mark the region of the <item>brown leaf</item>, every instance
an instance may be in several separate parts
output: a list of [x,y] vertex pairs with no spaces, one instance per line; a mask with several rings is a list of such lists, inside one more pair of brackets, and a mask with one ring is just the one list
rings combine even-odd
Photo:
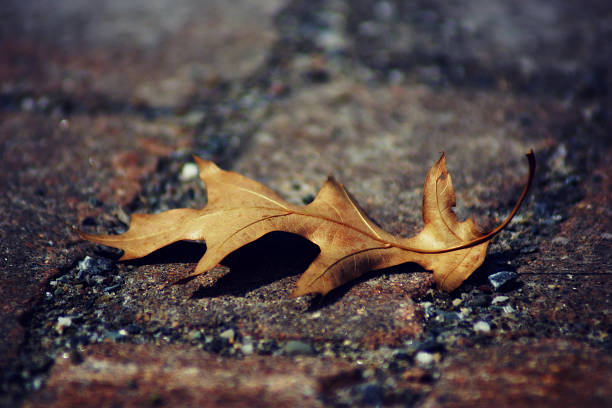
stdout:
[[298,281],[292,297],[313,293],[323,294],[369,271],[389,267],[408,262],[415,262],[434,273],[434,278],[441,289],[451,291],[460,285],[484,260],[489,240],[508,224],[524,199],[532,180],[535,167],[534,153],[530,151],[527,155],[529,162],[529,177],[521,196],[508,218],[499,226],[485,235],[470,220],[459,222],[452,208],[455,204],[455,195],[450,174],[446,171],[444,154],[426,175],[423,198],[423,217],[425,225],[422,231],[412,238],[397,237],[386,232],[371,221],[342,185],[330,177],[324,184],[312,203],[302,206],[290,204],[268,188],[235,172],[221,170],[214,163],[195,157],[200,170],[200,176],[207,186],[208,204],[202,209],[175,209],[154,215],[134,214],[128,231],[121,235],[97,235],[81,233],[82,237],[90,241],[124,250],[123,260],[141,257],[171,243],[181,240],[204,240],[208,249],[190,276],[197,276],[213,268],[230,253],[272,231],[283,231],[303,236],[319,246],[320,252]]

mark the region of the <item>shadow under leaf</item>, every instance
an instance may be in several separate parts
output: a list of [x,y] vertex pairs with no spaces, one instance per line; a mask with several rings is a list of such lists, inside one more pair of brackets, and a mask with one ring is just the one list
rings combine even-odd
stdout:
[[220,264],[230,267],[230,272],[218,279],[215,283],[208,287],[200,286],[192,295],[192,299],[199,299],[224,295],[243,296],[255,289],[286,277],[300,274],[305,270],[320,252],[319,247],[301,236],[285,232],[276,231],[268,233],[259,239],[238,249],[227,256]]
[[[209,286],[201,286],[192,293],[191,299],[198,299],[229,295],[241,297],[258,288],[287,277],[302,274],[320,252],[319,247],[308,240],[298,235],[280,231],[275,231],[267,234],[257,240],[238,249],[222,260],[221,264],[230,268],[230,272],[221,277]],[[162,248],[142,258],[126,261],[126,264],[138,266],[150,264],[197,263],[207,250],[204,242],[180,241]],[[328,307],[336,303],[352,288],[370,279],[386,275],[423,272],[423,268],[416,263],[406,263],[392,267],[368,272],[361,276],[331,291],[326,296],[314,295],[309,310],[311,312]],[[470,287],[487,285],[487,276],[504,266],[511,256],[506,253],[491,253],[489,257],[456,291],[467,291]],[[195,278],[191,277],[175,282],[175,284],[183,284]]]
[[515,251],[505,251],[501,252],[495,252],[488,254],[482,265],[475,270],[453,293],[461,293],[469,290],[474,287],[478,287],[489,286],[490,284],[488,280],[489,275],[503,270],[514,269],[508,264],[512,259],[516,259],[519,254]]
[[150,264],[192,263],[197,263],[204,254],[206,250],[206,246],[203,242],[183,241],[179,241],[159,249],[144,257],[136,259],[125,261],[125,264],[139,266]]

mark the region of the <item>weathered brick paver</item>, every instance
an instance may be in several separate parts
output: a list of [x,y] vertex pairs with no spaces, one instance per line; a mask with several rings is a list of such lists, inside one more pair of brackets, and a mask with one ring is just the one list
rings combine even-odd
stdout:
[[[0,33],[0,327],[0,406],[126,405],[351,406],[601,406],[609,403],[612,230],[610,187],[610,25],[612,10],[608,2],[592,0],[578,6],[561,1],[479,1],[445,2],[268,0],[264,2],[183,1],[63,2],[56,5],[32,0],[5,2]],[[292,287],[319,249],[302,239],[275,233],[232,254],[210,273],[179,285],[166,284],[190,272],[205,248],[199,243],[179,243],[141,260],[117,264],[116,252],[81,241],[75,229],[104,233],[124,232],[131,214],[205,205],[205,187],[190,175],[191,154],[198,154],[264,183],[297,204],[310,201],[329,173],[337,177],[376,221],[389,232],[408,236],[421,229],[421,190],[426,172],[444,150],[457,195],[457,212],[461,218],[473,215],[482,225],[494,225],[510,211],[527,172],[523,154],[533,147],[539,166],[530,196],[513,223],[493,241],[485,264],[453,294],[436,291],[430,273],[410,264],[369,274],[323,297],[288,298]],[[499,271],[517,272],[518,278],[496,290],[487,277]]]

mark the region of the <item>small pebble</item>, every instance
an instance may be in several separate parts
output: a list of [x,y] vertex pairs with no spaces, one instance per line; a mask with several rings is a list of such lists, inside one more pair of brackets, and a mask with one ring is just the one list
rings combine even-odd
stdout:
[[116,331],[108,330],[110,331],[105,331],[104,336],[105,337],[111,340],[116,342],[125,339],[127,332],[125,332],[125,330]]
[[470,314],[472,310],[470,307],[461,307],[460,310],[460,312],[464,317]]
[[56,280],[56,281],[62,283],[68,283],[70,281],[70,277],[67,275],[63,275]]
[[103,288],[103,293],[110,293],[115,291],[120,288],[121,285],[120,284],[116,284],[114,285],[113,285]]
[[493,304],[495,305],[496,304],[502,303],[508,300],[510,298],[507,296],[497,296],[493,298],[492,303]]
[[492,286],[497,290],[510,283],[514,281],[518,278],[518,274],[514,272],[508,271],[500,271],[489,276],[488,279]]
[[302,203],[305,205],[310,204],[313,200],[314,202],[314,195],[310,194],[305,195],[307,196],[302,197]]
[[71,326],[72,324],[72,318],[70,317],[63,317],[59,316],[55,328],[60,334],[63,333],[64,329]]
[[561,236],[557,236],[559,237],[555,237],[552,241],[553,244],[559,246],[564,246],[568,244],[570,240],[568,238]]
[[196,178],[199,172],[198,167],[195,163],[186,163],[182,168],[180,173],[179,178],[182,181],[188,181]]
[[105,279],[105,277],[100,275],[94,275],[90,276],[88,275],[85,279],[88,285],[93,286],[100,285],[104,283]]
[[375,370],[371,368],[367,368],[369,369],[364,370],[362,374],[362,377],[366,379],[367,379],[371,378],[375,376]]
[[452,312],[440,311],[436,317],[435,316],[435,321],[438,322],[450,322],[458,320],[461,318],[458,313],[454,312]]
[[520,251],[521,253],[526,254],[537,252],[538,248],[536,245],[528,245],[528,246],[521,248]]
[[389,1],[381,1],[374,4],[373,9],[375,15],[378,19],[383,20],[387,20],[393,17],[395,10],[395,6]]
[[309,354],[313,354],[314,350],[313,350],[312,346],[304,342],[296,340],[292,340],[285,343],[284,350],[286,354],[292,355]]
[[505,314],[512,314],[517,311],[511,306],[513,305],[504,305],[502,309]]
[[235,340],[235,331],[232,329],[228,329],[224,331],[218,336],[220,337],[227,340],[230,344],[233,344]]
[[491,329],[489,323],[488,323],[484,321],[479,321],[475,323],[473,327],[474,331],[484,333],[489,333]]
[[253,354],[254,350],[254,347],[252,343],[247,343],[242,345],[241,350],[244,355],[248,355]]
[[427,366],[431,365],[434,361],[434,354],[422,351],[421,351],[416,354],[415,359],[416,363],[421,366]]
[[[115,214],[118,220],[126,227],[130,224],[130,216],[120,207],[115,208]],[[124,230],[120,233],[125,232]],[[120,228],[123,229],[123,227]]]
[[191,330],[188,335],[189,339],[194,340],[198,340],[202,338],[202,333],[198,330]]
[[88,274],[92,275],[101,274],[112,270],[114,265],[110,259],[104,258],[94,258],[87,256],[80,261],[79,262],[77,268],[80,274]]
[[313,313],[312,314],[310,317],[312,319],[316,319],[321,317],[321,312],[319,311]]

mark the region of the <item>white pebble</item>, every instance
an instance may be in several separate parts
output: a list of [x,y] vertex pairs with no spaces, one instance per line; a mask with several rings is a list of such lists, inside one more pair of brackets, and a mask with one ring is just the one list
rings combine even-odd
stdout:
[[431,307],[433,306],[432,302],[420,302],[419,304],[422,308],[426,309]]
[[434,360],[434,358],[433,354],[424,351],[420,351],[416,354],[415,359],[418,365],[423,366],[428,366],[432,364]]
[[254,347],[252,343],[247,343],[242,345],[241,350],[244,355],[249,355],[253,354],[254,350]]
[[56,330],[61,334],[65,328],[70,327],[72,323],[72,321],[71,317],[58,317],[58,320],[56,325],[55,326]]
[[196,164],[194,163],[187,163],[183,165],[179,178],[182,181],[187,181],[195,178],[198,174],[198,168]]
[[508,300],[509,299],[508,296],[497,296],[492,300],[492,304],[495,304],[502,303]]
[[491,329],[489,323],[488,323],[484,321],[479,321],[475,323],[473,327],[474,331],[479,332],[486,333],[490,332]]
[[506,305],[505,307],[504,305],[502,309],[505,314],[512,314],[517,311],[511,306],[513,305]]

